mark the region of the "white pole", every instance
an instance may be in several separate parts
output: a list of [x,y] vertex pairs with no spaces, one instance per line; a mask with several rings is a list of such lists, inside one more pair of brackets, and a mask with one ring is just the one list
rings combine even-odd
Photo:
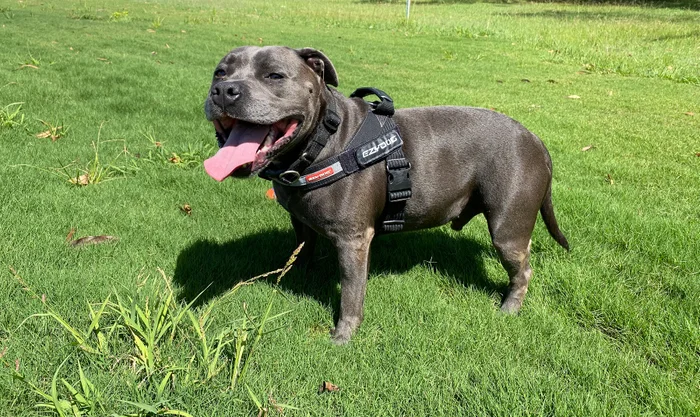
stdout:
[[406,3],[406,18],[407,22],[409,20],[410,12],[410,0],[407,0]]

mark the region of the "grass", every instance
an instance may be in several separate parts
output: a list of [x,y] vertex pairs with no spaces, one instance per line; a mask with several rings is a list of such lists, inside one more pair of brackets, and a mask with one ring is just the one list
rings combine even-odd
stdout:
[[[148,277],[143,280],[138,289],[148,291],[145,300],[141,297],[122,296],[115,290],[94,307],[87,302],[90,323],[84,331],[65,318],[46,299],[45,293],[40,297],[14,269],[10,269],[17,282],[33,298],[41,301],[46,312],[33,314],[21,323],[18,328],[22,328],[27,321],[38,318],[50,318],[72,338],[74,346],[93,364],[93,371],[109,374],[118,370],[129,375],[138,391],[130,394],[139,398],[139,402],[104,397],[83,371],[80,360],[76,360],[80,391],[62,377],[63,391],[58,388],[59,373],[72,356],[67,356],[54,372],[49,391],[44,391],[15,365],[12,379],[23,383],[32,392],[47,401],[36,403],[34,408],[47,409],[62,417],[67,416],[105,415],[107,406],[113,410],[120,409],[115,402],[138,408],[134,414],[110,414],[119,416],[168,415],[193,416],[185,411],[172,408],[168,394],[177,387],[189,388],[214,384],[214,377],[226,372],[230,390],[245,378],[257,346],[266,331],[266,325],[289,312],[270,315],[276,292],[271,293],[264,314],[259,317],[251,316],[244,304],[245,316],[237,323],[216,326],[218,335],[209,342],[207,335],[212,332],[215,319],[213,311],[244,286],[273,274],[278,274],[276,285],[286,275],[303,244],[293,254],[284,267],[238,283],[216,302],[212,302],[198,314],[191,309],[198,296],[188,303],[178,302],[171,288],[170,281],[159,268],[163,280],[147,287]],[[185,366],[167,355],[173,351],[178,351],[191,359]],[[193,331],[179,324],[189,318]],[[261,404],[247,387],[257,407],[261,409]],[[6,368],[12,368],[12,364],[2,361]]]
[[0,109],[0,127],[5,128],[12,128],[24,125],[24,114],[21,112],[23,103],[11,103]]
[[[700,180],[700,15],[696,10],[608,5],[416,3],[405,23],[403,4],[355,2],[160,0],[147,3],[129,0],[48,2],[0,0],[0,157],[0,196],[0,269],[0,416],[79,415],[155,415],[180,412],[194,416],[243,415],[700,415],[700,266],[698,191]],[[335,64],[343,93],[368,84],[389,92],[399,107],[446,104],[492,107],[522,122],[546,142],[554,162],[553,198],[559,221],[574,250],[564,254],[539,221],[533,237],[533,281],[521,315],[505,318],[496,308],[507,279],[490,244],[484,219],[477,218],[459,234],[448,228],[377,238],[373,247],[364,324],[348,346],[334,347],[327,336],[340,300],[333,248],[321,241],[316,266],[305,275],[292,269],[278,285],[272,276],[236,287],[238,283],[283,266],[295,246],[286,212],[264,196],[269,184],[259,179],[217,183],[205,175],[200,162],[216,149],[213,129],[203,116],[202,105],[215,64],[229,49],[244,44],[281,44],[321,48]],[[73,228],[83,236],[115,235],[114,243],[74,247],[64,242]],[[112,166],[122,169],[79,188],[66,179]],[[69,133],[54,140],[36,135],[50,130],[58,136],[69,125]],[[324,381],[339,386],[339,391],[317,393]],[[65,176],[57,173],[66,161],[75,161]],[[157,324],[163,310],[171,324]]]

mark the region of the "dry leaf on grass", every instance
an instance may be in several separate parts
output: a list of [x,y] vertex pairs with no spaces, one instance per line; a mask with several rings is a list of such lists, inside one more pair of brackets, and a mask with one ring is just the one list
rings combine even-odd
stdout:
[[280,415],[284,415],[284,409],[282,406],[278,405],[277,401],[272,397],[272,393],[268,394],[268,400],[270,404]]
[[567,98],[572,99],[580,99],[581,97],[577,95],[570,95],[568,96],[567,97]]
[[592,145],[589,145],[584,147],[580,150],[583,152],[585,152],[594,148],[596,146]]
[[609,183],[610,185],[614,185],[614,181],[611,175],[609,174],[610,173],[606,174],[606,179]]
[[685,112],[684,114],[688,116],[693,116],[696,114],[693,112]]
[[71,178],[69,178],[69,182],[76,185],[84,186],[89,184],[89,178],[87,174],[84,174],[77,177]]
[[696,153],[695,154],[696,157],[700,157],[700,152],[698,152]]
[[40,68],[34,65],[28,64],[24,64],[17,68],[18,70],[20,69],[27,68],[31,68],[37,70]]
[[90,244],[98,244],[115,240],[118,238],[114,236],[104,235],[99,236],[87,236],[71,241],[70,245],[74,247],[82,246]]
[[35,136],[40,139],[49,138],[50,138],[52,142],[54,142],[60,138],[62,134],[58,131],[62,129],[62,126],[58,126],[56,127],[37,134]]
[[324,381],[319,387],[318,393],[321,394],[325,392],[330,392],[339,391],[340,388],[336,385],[328,381]]
[[65,241],[67,242],[71,242],[76,231],[76,229],[75,228],[71,228],[66,237]]
[[190,205],[188,204],[184,204],[184,205],[180,207],[180,210],[188,216],[192,214],[192,209]]

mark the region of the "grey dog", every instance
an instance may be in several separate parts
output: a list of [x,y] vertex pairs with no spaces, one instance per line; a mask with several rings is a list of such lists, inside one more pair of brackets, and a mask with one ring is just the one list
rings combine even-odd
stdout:
[[[430,228],[451,222],[452,229],[459,230],[477,214],[485,214],[493,244],[510,279],[510,284],[502,302],[501,310],[510,314],[520,310],[532,273],[529,261],[531,237],[539,210],[550,235],[568,251],[568,242],[557,225],[551,199],[552,162],[549,153],[540,139],[517,122],[497,112],[479,108],[442,106],[398,109],[393,117],[403,139],[403,151],[411,164],[412,196],[405,204],[405,231]],[[324,54],[312,48],[294,49],[283,47],[240,47],[227,54],[216,67],[205,107],[206,116],[214,125],[222,147],[216,155],[205,162],[205,170],[219,182],[230,176],[246,177],[261,172],[271,163],[282,167],[298,159],[323,117],[328,101],[333,99],[342,122],[318,156],[322,160],[340,153],[356,132],[368,111],[370,105],[361,98],[348,98],[328,86],[338,86],[336,69]],[[275,182],[274,189],[279,203],[289,212],[298,243],[306,242],[299,259],[302,264],[310,258],[318,235],[328,238],[337,250],[341,275],[341,294],[339,318],[332,335],[333,341],[340,344],[347,342],[363,320],[363,306],[367,284],[370,245],[387,200],[387,175],[384,163],[377,163],[329,185],[312,190],[301,190]]]

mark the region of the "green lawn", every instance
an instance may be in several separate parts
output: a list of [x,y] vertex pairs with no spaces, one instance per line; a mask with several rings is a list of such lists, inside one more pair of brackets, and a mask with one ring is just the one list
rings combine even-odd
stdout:
[[[76,1],[0,0],[0,305],[0,416],[188,414],[193,416],[286,415],[345,416],[700,415],[700,13],[696,10],[581,5],[416,2],[406,24],[403,4],[339,0],[321,2],[230,0]],[[545,141],[554,162],[553,198],[558,220],[573,249],[567,254],[548,235],[540,219],[533,235],[533,280],[520,316],[503,316],[497,308],[507,281],[481,216],[459,233],[446,228],[376,238],[373,248],[364,323],[347,347],[333,346],[329,337],[340,296],[334,249],[322,241],[314,268],[305,275],[293,269],[276,284],[276,274],[230,291],[240,281],[282,267],[294,249],[293,233],[284,209],[264,196],[269,184],[260,179],[217,182],[207,176],[200,163],[216,149],[213,128],[204,118],[203,105],[214,66],[229,49],[246,44],[309,46],[323,50],[335,64],[344,94],[367,84],[388,91],[400,107],[446,104],[491,107],[522,122]],[[107,234],[118,239],[96,245],[72,246],[65,239],[73,228],[73,238]],[[339,391],[318,393],[324,380],[339,386]]]

